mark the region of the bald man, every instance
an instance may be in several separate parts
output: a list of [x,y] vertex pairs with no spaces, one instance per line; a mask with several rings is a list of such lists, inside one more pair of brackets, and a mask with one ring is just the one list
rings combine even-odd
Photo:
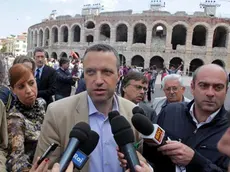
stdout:
[[217,149],[217,144],[220,139],[227,129],[229,124],[224,106],[224,101],[227,93],[228,85],[228,76],[225,70],[219,66],[214,64],[209,64],[201,67],[195,71],[191,84],[191,88],[194,98],[195,99],[188,103],[183,102],[181,103],[170,103],[160,114],[157,122],[166,132],[166,137],[168,140],[165,145],[158,147],[153,147],[150,156],[146,158],[155,165],[154,171],[157,172],[180,172],[178,171],[187,172],[196,172],[227,171],[229,160],[229,158],[221,153]]

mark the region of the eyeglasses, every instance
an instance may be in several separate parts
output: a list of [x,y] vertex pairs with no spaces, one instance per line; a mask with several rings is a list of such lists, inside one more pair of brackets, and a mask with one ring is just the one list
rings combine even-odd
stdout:
[[163,89],[167,92],[171,92],[171,91],[175,92],[179,92],[177,91],[182,87],[169,87],[165,89]]
[[140,91],[140,90],[144,90],[142,91],[147,92],[148,88],[147,87],[143,87],[140,85],[136,85],[132,84],[134,85],[130,84],[131,85],[135,87],[136,89]]

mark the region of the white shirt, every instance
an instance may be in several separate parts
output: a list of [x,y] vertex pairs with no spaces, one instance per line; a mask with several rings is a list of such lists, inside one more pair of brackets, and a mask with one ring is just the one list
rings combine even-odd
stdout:
[[[192,118],[195,123],[197,128],[196,127],[195,133],[196,133],[198,129],[202,126],[211,122],[219,112],[221,110],[219,109],[208,117],[205,122],[203,122],[199,123],[195,117],[194,110],[194,103],[193,103],[189,111]],[[178,167],[180,166],[176,166],[176,172],[186,172],[186,168],[182,166]]]

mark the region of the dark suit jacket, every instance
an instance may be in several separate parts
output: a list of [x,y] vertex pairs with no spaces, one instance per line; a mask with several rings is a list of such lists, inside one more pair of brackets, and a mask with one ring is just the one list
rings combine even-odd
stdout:
[[140,102],[139,104],[139,108],[140,106],[144,111],[147,117],[153,122],[154,122],[155,117],[156,119],[156,114],[155,110],[145,104],[146,103]]
[[46,65],[45,65],[42,72],[40,80],[37,82],[38,92],[38,98],[40,97],[44,99],[46,101],[47,105],[52,102],[52,97],[55,93],[56,87],[56,71],[52,68]]

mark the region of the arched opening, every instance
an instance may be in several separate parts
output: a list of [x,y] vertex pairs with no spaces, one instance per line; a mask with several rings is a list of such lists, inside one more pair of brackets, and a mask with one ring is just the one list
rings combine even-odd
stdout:
[[122,65],[126,65],[126,59],[124,55],[120,54],[119,53],[120,65],[124,66]]
[[[169,68],[172,66],[174,66],[175,70],[176,69],[180,66],[183,61],[180,57],[175,57],[170,60]],[[182,65],[180,70],[183,71],[184,65]]]
[[57,27],[53,27],[55,28],[52,28],[52,36],[53,40],[52,41],[53,43],[57,43],[58,41],[58,31]]
[[224,68],[225,68],[225,63],[221,60],[217,59],[213,61],[212,64],[216,64]]
[[164,69],[163,68],[164,59],[162,57],[158,56],[155,56],[151,58],[150,61],[150,66],[148,67],[151,67],[155,65],[157,67],[157,71],[158,70]]
[[49,59],[49,55],[48,52],[45,52],[45,56],[48,60]]
[[34,35],[35,40],[34,45],[35,47],[39,46],[37,44],[37,38],[38,40],[37,36],[38,37],[37,29],[35,32],[35,37]]
[[205,64],[204,63],[201,59],[194,59],[190,62],[189,71],[189,76],[191,76],[196,69]]
[[56,52],[52,52],[51,57],[57,60],[57,53]]
[[205,27],[201,25],[199,25],[195,27],[193,31],[193,34],[192,45],[201,46],[205,46],[206,44],[207,31]]
[[102,24],[100,28],[100,36],[99,40],[102,41],[109,41],[110,39],[110,26],[107,24]]
[[225,27],[221,26],[220,26],[216,28],[214,32],[213,39],[213,47],[226,47],[227,39],[227,31]]
[[63,52],[60,54],[60,57],[68,57],[67,53]]
[[154,26],[152,30],[152,43],[155,45],[160,45],[165,44],[166,40],[167,30],[165,25],[161,24],[158,24]]
[[187,30],[185,26],[180,24],[175,26],[174,26],[172,35],[172,39],[171,43],[172,45],[172,49],[176,50],[177,49],[177,45],[184,45],[186,44],[186,40]]
[[80,42],[81,29],[80,28],[78,25],[74,25],[76,26],[73,26],[72,31],[73,38],[72,36],[73,39],[73,42]]
[[39,32],[39,46],[42,47],[43,45],[43,31],[41,29]]
[[87,29],[91,29],[95,28],[95,26],[94,22],[90,21],[88,21],[85,26],[86,26]]
[[45,31],[45,46],[49,46],[50,32],[48,28],[46,28]]
[[94,41],[94,37],[92,35],[88,35],[87,37],[86,35],[86,42],[88,42],[89,43]]
[[31,33],[31,43],[32,47],[31,48],[35,47],[34,46],[34,38],[33,37],[34,33],[32,31]]
[[124,24],[120,24],[120,26],[119,24],[116,30],[116,42],[127,42],[128,31],[128,27]]
[[144,58],[142,56],[138,55],[137,55],[133,57],[131,63],[132,66],[143,67],[144,69]]
[[68,27],[67,26],[63,26],[61,29],[61,32],[62,42],[68,42]]
[[138,43],[142,43],[146,44],[146,39],[147,29],[145,25],[141,23],[139,23],[135,25],[134,29],[133,40],[133,44]]

